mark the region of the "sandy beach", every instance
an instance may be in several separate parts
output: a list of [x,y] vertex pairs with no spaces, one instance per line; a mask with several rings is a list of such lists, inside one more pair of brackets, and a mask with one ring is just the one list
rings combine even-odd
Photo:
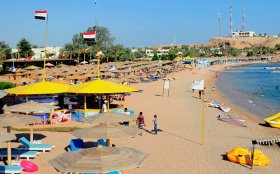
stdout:
[[[269,173],[274,174],[280,172],[279,159],[279,147],[275,145],[270,147],[264,146],[256,146],[261,150],[271,159],[271,163],[265,167],[255,167],[252,171],[250,167],[230,162],[226,159],[225,152],[238,146],[250,148],[252,139],[257,138],[266,137],[272,135],[278,135],[279,130],[258,125],[258,123],[264,122],[243,109],[236,106],[224,98],[216,87],[216,91],[212,91],[216,79],[215,74],[212,70],[220,70],[226,65],[218,65],[207,68],[195,69],[191,71],[187,70],[175,73],[169,76],[176,79],[171,81],[170,92],[169,98],[166,93],[162,97],[163,81],[161,80],[150,83],[140,83],[132,86],[139,89],[143,89],[143,93],[134,93],[127,98],[127,108],[134,110],[137,115],[141,110],[145,118],[147,132],[143,132],[143,136],[137,136],[133,138],[112,139],[112,143],[117,146],[134,148],[150,155],[139,168],[121,171],[124,174],[162,174],[185,173],[205,174],[208,173],[225,173],[229,174],[244,173]],[[215,108],[207,107],[205,102],[205,142],[202,146],[202,103],[198,96],[198,92],[192,93],[191,88],[191,83],[195,80],[200,80],[205,78],[207,87],[205,95],[205,101],[214,99],[223,103],[232,108],[230,115],[245,120],[247,127],[240,127],[224,122],[217,120],[217,116],[223,112]],[[42,134],[42,142],[56,145],[52,152],[42,153],[31,161],[39,165],[39,174],[47,174],[58,173],[48,162],[48,160],[64,152],[69,143],[69,139],[74,138],[70,133],[36,132],[38,134]],[[153,128],[152,122],[154,114],[158,115],[158,126],[161,131],[156,135],[149,133]],[[2,142],[1,147],[5,148],[6,144]],[[18,143],[11,143],[15,148]],[[86,141],[95,141],[88,138]],[[17,134],[22,132],[13,132]]]

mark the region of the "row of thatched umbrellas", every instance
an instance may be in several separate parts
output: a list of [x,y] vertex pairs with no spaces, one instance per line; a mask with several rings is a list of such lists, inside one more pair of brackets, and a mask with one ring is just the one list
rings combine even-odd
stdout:
[[[147,155],[134,149],[128,148],[123,148],[108,147],[104,148],[91,148],[82,150],[75,152],[67,152],[49,161],[55,168],[61,172],[86,172],[90,171],[99,172],[105,172],[113,170],[121,170],[138,167],[147,157]],[[97,126],[80,129],[71,133],[76,137],[81,138],[105,138],[108,145],[110,145],[110,139],[129,136],[134,136],[139,134],[139,129],[134,128],[117,124],[110,124],[113,123],[117,123],[130,120],[134,118],[129,115],[114,113],[105,113],[92,117],[88,118],[86,122],[93,123],[103,123]],[[0,142],[8,141],[7,155],[8,153],[8,165],[11,165],[11,143],[10,141],[15,139],[15,136],[9,132],[11,132],[11,126],[16,125],[28,125],[42,121],[40,118],[28,115],[14,114],[7,112],[0,115],[0,125],[7,128],[7,134],[0,134]],[[34,102],[29,102],[6,108],[6,111],[28,113],[51,109],[56,109],[51,106]],[[31,135],[33,135],[33,131],[31,131]],[[80,164],[84,163],[84,165]]]
[[71,151],[60,155],[49,161],[49,163],[55,167],[58,171],[66,173],[71,172],[77,173],[90,172],[104,172],[129,169],[139,167],[142,162],[146,159],[148,155],[134,149],[125,147],[110,147],[110,138],[133,137],[140,133],[140,130],[136,128],[128,126],[123,126],[115,123],[127,121],[134,118],[126,114],[110,113],[102,113],[87,119],[87,122],[92,123],[102,123],[99,125],[80,129],[73,132],[72,133],[75,137],[80,138],[105,138],[107,143],[107,147],[89,148],[77,151]]

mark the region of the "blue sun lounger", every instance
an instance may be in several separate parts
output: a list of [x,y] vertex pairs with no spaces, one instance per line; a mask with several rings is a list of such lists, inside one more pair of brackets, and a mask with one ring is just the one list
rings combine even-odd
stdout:
[[[17,157],[22,158],[26,158],[28,161],[30,158],[34,158],[38,155],[39,155],[40,152],[36,151],[20,150],[12,150],[11,153],[12,158],[16,158]],[[5,149],[3,150],[1,150],[0,153],[0,158],[1,160],[6,157],[7,157],[7,150]]]
[[22,172],[22,168],[19,166],[8,166],[4,165],[6,166],[0,166],[0,173],[11,174],[17,174]]
[[105,141],[103,140],[105,139],[98,139],[97,142],[98,144],[104,147],[108,146],[107,145]]
[[30,150],[41,151],[45,152],[47,151],[51,151],[54,146],[50,144],[36,144],[32,143],[29,141],[24,137],[23,137],[19,139],[19,142],[24,146],[22,147],[17,148],[20,150]]
[[85,147],[84,143],[82,139],[71,139],[70,142],[70,147],[72,151],[76,151],[84,148]]

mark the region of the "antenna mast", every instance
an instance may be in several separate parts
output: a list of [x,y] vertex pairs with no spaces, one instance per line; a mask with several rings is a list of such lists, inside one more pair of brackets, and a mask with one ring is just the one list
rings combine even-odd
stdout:
[[242,32],[243,32],[247,31],[245,29],[245,10],[243,7],[242,14]]
[[229,21],[229,36],[232,36],[232,7],[230,4],[230,8]]

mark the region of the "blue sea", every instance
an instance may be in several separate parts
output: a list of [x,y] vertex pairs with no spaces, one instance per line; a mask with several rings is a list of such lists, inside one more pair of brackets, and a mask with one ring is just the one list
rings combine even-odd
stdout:
[[230,100],[234,103],[242,107],[255,114],[260,118],[263,119],[276,113],[280,112],[280,63],[265,63],[263,64],[254,64],[243,66],[236,67],[232,67],[225,72],[220,74],[217,82],[217,86],[220,91],[224,94],[226,98]]

